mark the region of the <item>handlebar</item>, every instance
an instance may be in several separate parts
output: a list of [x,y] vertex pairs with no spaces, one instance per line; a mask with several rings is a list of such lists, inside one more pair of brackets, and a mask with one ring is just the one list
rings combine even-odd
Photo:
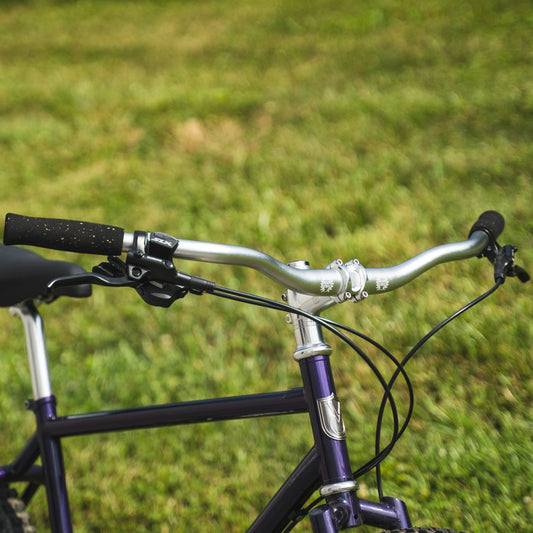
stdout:
[[[173,253],[174,258],[196,261],[241,266],[255,269],[286,288],[305,294],[330,297],[339,302],[349,300],[357,301],[367,295],[391,291],[411,281],[427,270],[439,264],[481,255],[487,246],[496,241],[504,226],[503,216],[494,211],[486,211],[472,227],[468,240],[442,245],[427,250],[400,264],[384,268],[364,268],[356,259],[345,263],[340,260],[335,261],[324,269],[313,269],[285,264],[262,252],[239,246],[180,239]],[[36,246],[74,252],[105,255],[119,255],[132,249],[139,234],[148,242],[151,236],[162,234],[140,233],[126,233],[120,227],[71,220],[29,217],[10,213],[6,215],[4,237],[4,243]]]
[[469,258],[479,255],[488,243],[488,236],[482,231],[475,231],[467,241],[442,245],[425,251],[415,257],[395,266],[384,268],[364,268],[356,260],[343,264],[340,260],[331,264],[329,268],[304,270],[287,265],[262,252],[244,247],[187,240],[180,240],[173,257],[197,261],[241,266],[253,268],[285,287],[301,293],[312,294],[319,296],[340,295],[349,291],[354,295],[364,292],[371,294],[393,290],[411,281],[432,267],[445,262]]

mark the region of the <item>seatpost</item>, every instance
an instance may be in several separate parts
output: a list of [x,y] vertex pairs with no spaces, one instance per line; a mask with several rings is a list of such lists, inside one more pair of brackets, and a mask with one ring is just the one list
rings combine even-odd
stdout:
[[33,302],[27,302],[10,308],[11,314],[21,319],[24,329],[32,383],[33,397],[34,400],[51,396],[52,390],[48,365],[46,347],[42,319]]
[[[305,397],[308,407],[314,438],[320,457],[321,472],[323,485],[319,493],[326,498],[326,504],[315,509],[310,515],[313,531],[317,533],[334,533],[344,528],[362,525],[359,509],[359,501],[355,493],[359,486],[353,477],[346,442],[346,434],[339,401],[337,397],[330,362],[331,347],[324,341],[320,325],[312,320],[297,314],[290,314],[289,319],[293,324],[297,347],[293,355],[300,365]],[[287,301],[292,307],[303,308],[310,297],[288,289],[286,296]],[[289,264],[293,267],[305,269],[310,267],[306,262],[299,261]],[[313,305],[320,308],[320,304],[315,298]]]
[[72,533],[72,527],[66,482],[64,465],[60,439],[48,435],[43,428],[44,424],[57,418],[55,397],[53,396],[48,364],[43,324],[42,319],[34,303],[29,301],[10,308],[10,312],[21,319],[24,327],[33,389],[33,399],[27,402],[27,407],[34,412],[36,419],[38,442],[45,480],[51,530],[54,533]]

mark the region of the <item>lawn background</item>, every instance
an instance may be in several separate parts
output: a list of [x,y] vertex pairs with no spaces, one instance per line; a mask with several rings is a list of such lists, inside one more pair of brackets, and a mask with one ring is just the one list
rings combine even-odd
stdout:
[[[282,260],[308,259],[315,267],[357,256],[365,266],[389,266],[436,244],[466,238],[473,222],[486,208],[502,211],[508,223],[501,242],[519,245],[519,261],[532,270],[533,7],[529,1],[376,0],[207,1],[159,2],[3,2],[0,8],[0,202],[4,212],[86,220],[145,230],[164,231],[181,238],[238,244],[262,250]],[[414,423],[384,467],[385,493],[407,499],[414,522],[479,532],[533,531],[532,520],[532,288],[509,279],[496,295],[435,338],[408,367],[417,392]],[[43,309],[55,389],[61,414],[287,388],[299,385],[290,328],[281,314],[192,295],[167,311],[144,306],[134,292],[97,289],[89,302],[60,301]],[[310,445],[305,416],[72,439],[65,446],[75,531],[242,531]],[[492,285],[490,264],[475,260],[439,267],[405,289],[331,311],[327,316],[364,330],[400,356],[434,325]],[[30,433],[32,419],[21,405],[31,394],[20,324],[5,310],[0,317],[0,407],[5,421],[0,437],[1,461],[7,461]],[[335,352],[334,361],[355,468],[371,456],[379,389],[369,371],[346,349]],[[238,268],[182,263],[178,267],[230,287],[278,298],[282,290],[256,273]],[[47,530],[43,491],[30,508],[40,531]],[[73,260],[89,268],[99,259],[45,250],[46,257]],[[376,497],[372,475],[360,480],[364,497]]]

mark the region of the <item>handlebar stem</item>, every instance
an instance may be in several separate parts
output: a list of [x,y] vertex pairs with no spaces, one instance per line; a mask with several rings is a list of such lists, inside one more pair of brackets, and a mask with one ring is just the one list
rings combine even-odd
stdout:
[[[287,321],[293,324],[297,347],[294,353],[294,358],[298,360],[319,355],[330,355],[333,349],[324,341],[320,325],[315,321],[303,316],[296,314],[288,314]],[[287,301],[290,306],[301,309],[314,314],[335,302],[333,297],[321,297],[301,294],[292,290],[288,289],[284,295],[283,299]],[[305,261],[297,261],[289,264],[290,266],[297,269],[308,270],[310,265]]]

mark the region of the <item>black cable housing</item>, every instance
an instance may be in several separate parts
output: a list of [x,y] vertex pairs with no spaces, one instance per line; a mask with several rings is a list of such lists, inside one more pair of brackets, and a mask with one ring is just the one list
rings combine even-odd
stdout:
[[[215,286],[209,294],[240,302],[304,316],[315,321],[333,333],[354,350],[369,366],[380,382],[384,392],[377,420],[375,443],[375,454],[373,458],[353,472],[354,478],[358,478],[376,468],[377,487],[380,501],[383,497],[382,479],[380,464],[389,455],[400,438],[405,432],[412,417],[414,406],[414,394],[412,385],[405,369],[406,365],[422,347],[438,332],[453,320],[485,299],[492,294],[504,283],[500,278],[490,289],[446,318],[417,342],[404,358],[400,361],[378,342],[356,330],[333,321],[306,312],[284,303],[238,291]],[[395,364],[396,369],[388,382],[363,350],[339,330],[345,331],[360,338],[375,347],[390,359]],[[409,399],[407,413],[401,427],[399,427],[398,412],[392,393],[392,389],[401,374],[408,389]],[[385,447],[381,448],[381,435],[384,415],[387,404],[389,402],[394,424],[393,433],[390,441]],[[292,530],[296,524],[324,499],[322,495],[303,508],[285,530],[286,533]]]

